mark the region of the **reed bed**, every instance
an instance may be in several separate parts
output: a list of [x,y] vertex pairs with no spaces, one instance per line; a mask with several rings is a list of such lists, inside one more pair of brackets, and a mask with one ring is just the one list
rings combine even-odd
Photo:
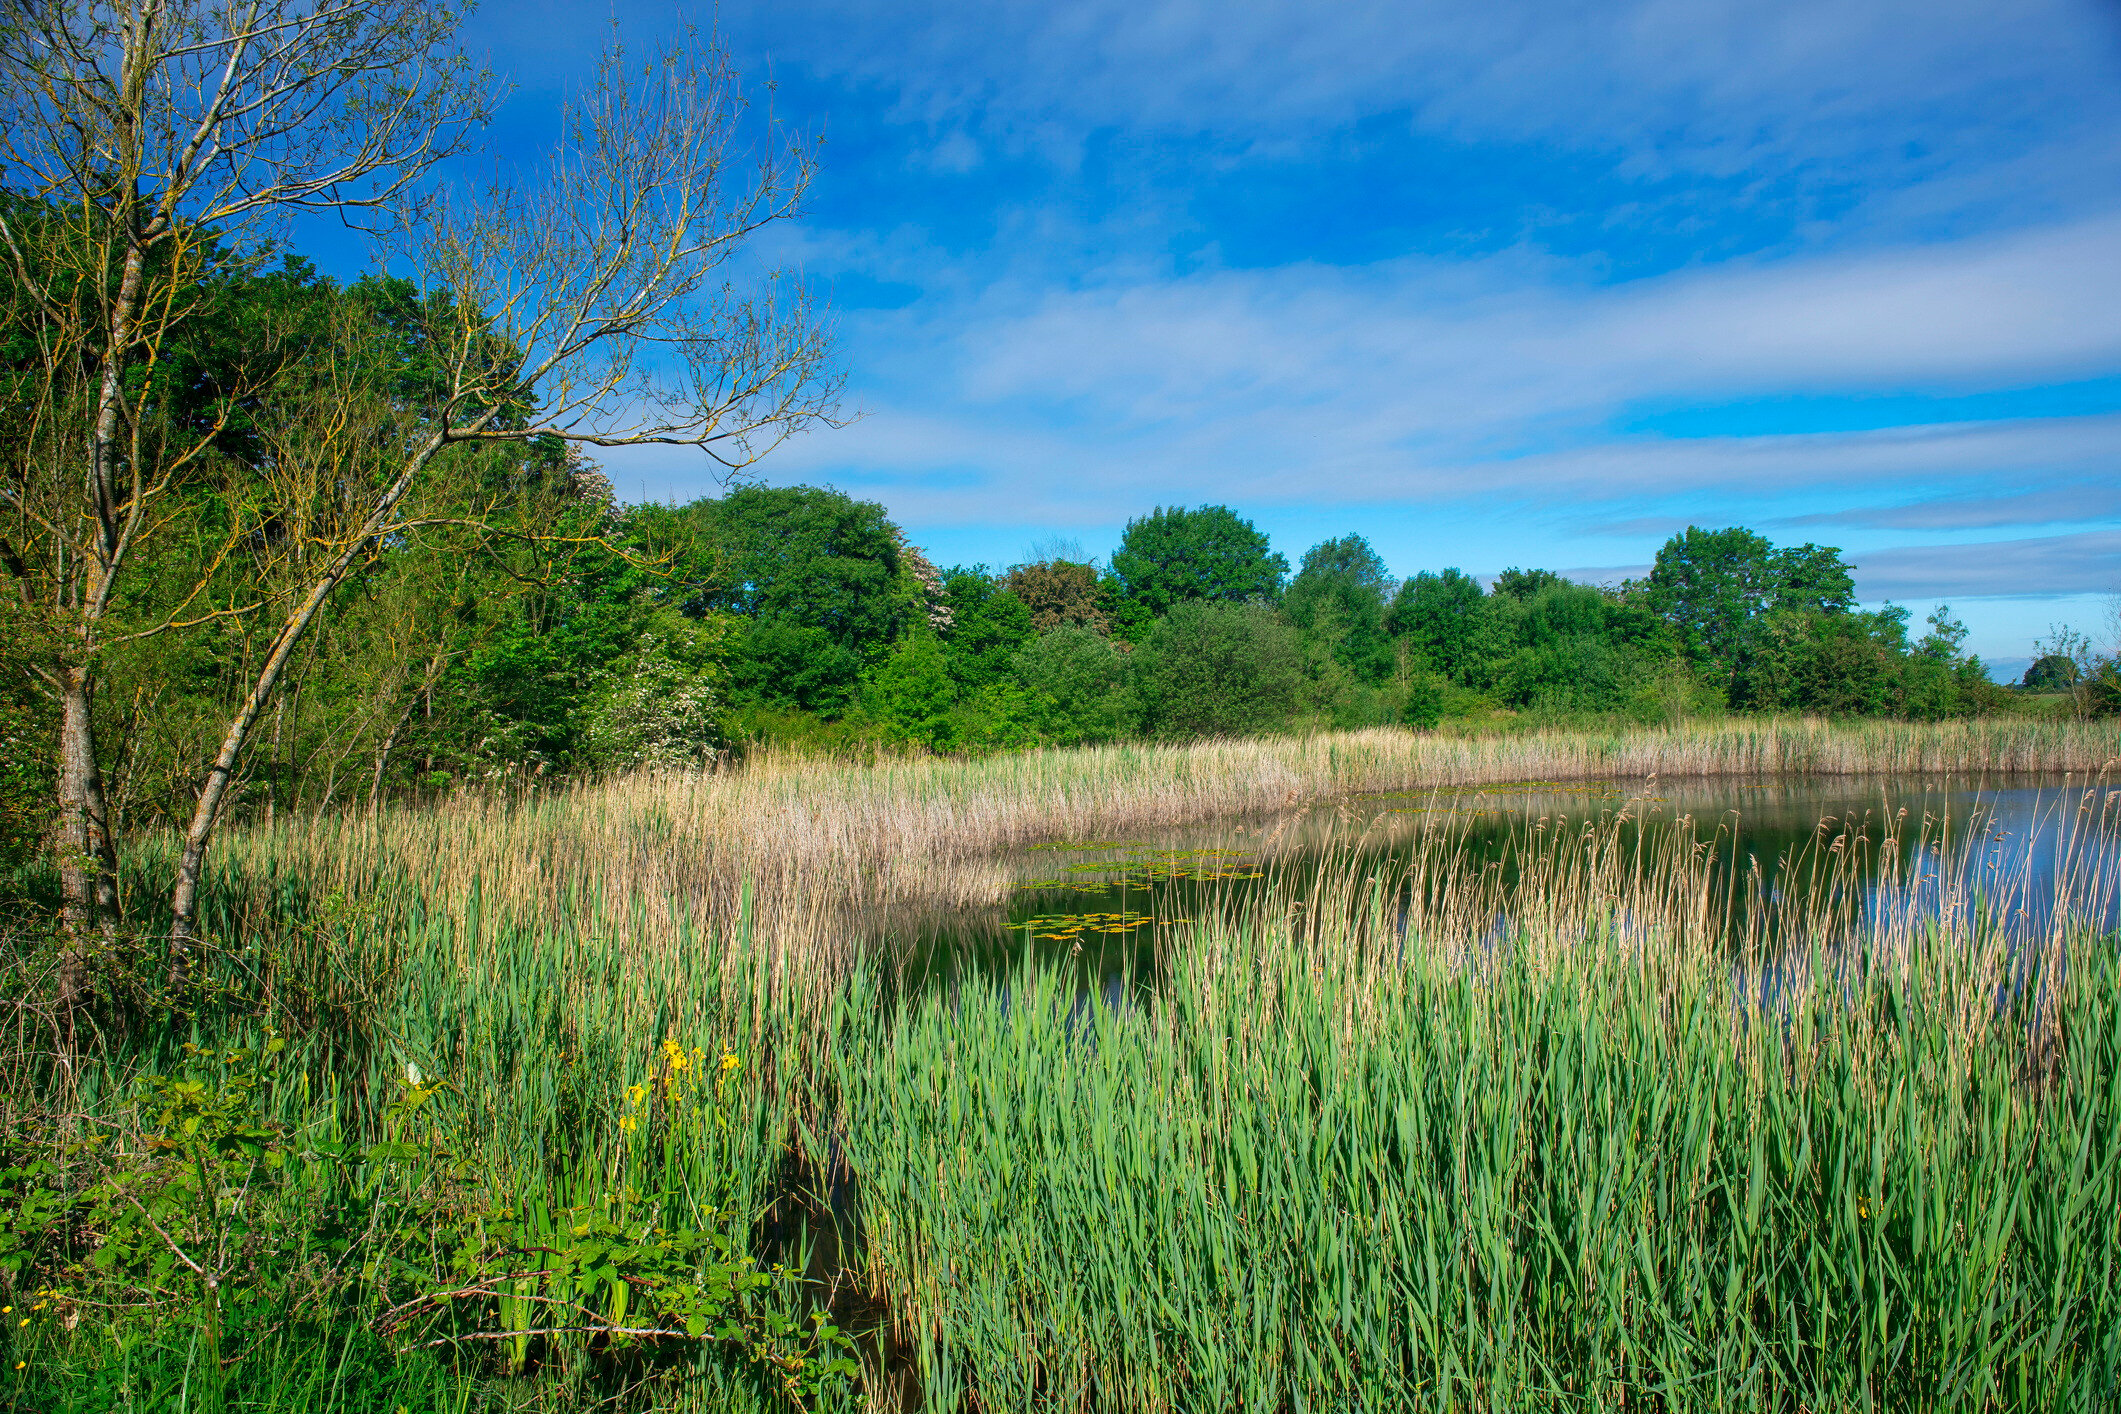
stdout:
[[[0,1402],[33,1409],[790,1408],[791,1396],[755,1342],[653,1336],[625,1344],[538,1320],[581,1292],[547,1260],[575,1230],[690,1233],[809,1273],[768,1292],[800,1330],[814,1313],[855,1333],[861,1374],[804,1388],[801,1403],[882,1411],[2094,1409],[2121,1402],[2121,938],[2112,932],[2121,801],[2100,780],[2072,794],[2031,840],[1952,835],[1958,821],[1835,820],[1775,886],[1731,866],[1728,829],[1618,801],[1589,817],[1524,819],[1499,854],[1475,852],[1450,812],[1400,819],[1415,843],[1381,858],[1353,829],[1323,857],[1201,900],[1146,974],[1091,988],[1065,958],[962,971],[920,990],[860,944],[897,909],[989,900],[1007,877],[981,850],[1206,812],[1416,785],[1801,770],[2099,770],[2111,732],[2040,726],[1830,729],[1791,724],[1759,729],[1457,742],[1390,734],[829,769],[806,761],[319,822],[236,838],[210,900],[220,939],[188,1025],[124,1038],[48,1118],[49,1179],[20,1166],[0,1184],[77,1184],[164,1162],[150,1114],[176,1075],[231,1096],[223,1055],[263,1055],[269,1028],[291,1041],[247,1098],[279,1164],[229,1170],[208,1238],[245,1262],[213,1399],[199,1393],[200,1324],[185,1277],[64,1276],[59,1318],[1,1334]],[[103,1239],[71,1218],[26,1247],[19,1215],[0,1225],[0,1282],[10,1302]]]
[[[749,968],[746,938],[701,939],[722,964],[692,967],[680,950],[644,957],[591,928],[513,926],[474,907],[468,917],[343,913],[327,928],[297,916],[275,942],[324,956],[272,959],[285,975],[339,977],[336,992],[298,986],[231,1013],[205,1004],[184,1028],[138,1035],[83,1072],[33,1128],[10,1136],[0,1171],[0,1297],[18,1317],[0,1327],[0,1408],[86,1414],[256,1410],[397,1414],[413,1409],[772,1411],[847,1402],[846,1381],[805,1401],[790,1400],[779,1365],[812,1354],[809,1314],[831,1303],[832,1282],[763,1281],[736,1306],[749,1340],[618,1339],[605,1331],[655,1325],[649,1278],[668,1279],[669,1251],[734,1254],[762,1272],[761,1244],[789,1196],[790,1143],[807,1083],[802,1023]],[[220,953],[207,997],[256,984],[260,956]],[[157,1227],[132,1243],[97,1192],[131,1192]],[[210,1202],[169,1204],[195,1164]],[[170,1261],[178,1250],[216,1276],[217,1295]],[[187,1138],[170,1113],[188,1102],[201,1128]],[[769,1247],[799,1267],[805,1248],[799,1237]],[[763,1339],[775,1314],[795,1335]]]
[[[1328,872],[1205,926],[1181,946],[1147,1005],[1086,1006],[1064,969],[1033,964],[895,1009],[859,981],[842,996],[832,1052],[845,1160],[859,1176],[869,1283],[889,1298],[928,1407],[947,1409],[2084,1409],[2113,1406],[2121,1375],[2121,956],[2087,921],[2112,901],[2111,855],[2087,847],[2058,851],[2063,905],[2029,931],[2004,898],[1925,919],[1883,908],[1857,930],[1842,891],[1811,891],[1732,946],[1722,877],[1686,822],[1623,842],[1618,818],[1525,837],[1517,871],[1462,870],[1445,835],[1392,878]],[[1829,871],[1869,848],[1923,867],[1929,852],[1844,831],[1820,844]],[[2054,823],[2085,835],[2115,828],[2115,800],[2094,790]],[[1973,900],[1984,888],[1964,863],[1948,887]]]
[[769,755],[726,769],[690,774],[640,774],[563,790],[464,794],[435,806],[304,819],[273,830],[232,831],[221,847],[223,933],[241,935],[289,889],[414,900],[425,913],[494,910],[519,919],[591,918],[647,949],[680,945],[701,920],[728,931],[748,908],[763,941],[786,967],[821,958],[844,965],[850,943],[1004,897],[1012,881],[995,856],[1008,847],[1164,826],[1363,792],[1530,780],[1640,782],[1643,778],[1914,773],[2100,772],[2121,755],[2121,729],[2107,725],[2011,719],[1933,724],[1719,723],[1601,733],[1575,731],[1469,737],[1377,730],[1277,739],[1036,751],[975,759],[889,759],[870,764]]

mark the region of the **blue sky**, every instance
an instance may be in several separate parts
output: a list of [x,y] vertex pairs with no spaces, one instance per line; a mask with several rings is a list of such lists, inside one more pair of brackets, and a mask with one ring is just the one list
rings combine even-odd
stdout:
[[[1641,571],[1666,535],[1692,521],[1844,546],[1866,600],[1955,604],[1985,657],[2018,664],[2051,622],[2098,628],[2121,581],[2121,7],[2110,0],[1481,0],[1323,5],[1192,0],[935,0],[923,5],[724,0],[718,20],[742,67],[775,78],[780,115],[827,136],[811,214],[768,252],[834,290],[857,422],[786,445],[764,469],[770,481],[826,483],[883,503],[936,560],[1009,564],[1056,535],[1105,554],[1128,518],[1159,504],[1226,502],[1255,519],[1292,560],[1317,539],[1359,530],[1395,571],[1545,565],[1599,581]],[[559,92],[585,78],[611,12],[602,5],[509,3],[479,16],[472,41],[517,86],[503,113],[503,141],[534,147]],[[717,489],[699,459],[645,451],[609,461],[622,493],[662,499]],[[620,6],[622,28],[643,38],[672,23],[670,6]]]

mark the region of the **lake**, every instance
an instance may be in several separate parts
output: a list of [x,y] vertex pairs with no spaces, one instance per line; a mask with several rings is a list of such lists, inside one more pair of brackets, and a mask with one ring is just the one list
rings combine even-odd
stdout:
[[1387,907],[1406,918],[1418,892],[1432,906],[1441,891],[1459,890],[1506,932],[1508,913],[1538,892],[1565,893],[1554,867],[1574,852],[1600,850],[1610,868],[1684,879],[1684,906],[1723,930],[1734,948],[1784,939],[1798,918],[1815,934],[1824,918],[1845,935],[1945,916],[1986,917],[2018,939],[2045,932],[2059,917],[2121,927],[2121,789],[2079,777],[2014,775],[1973,778],[1837,777],[1514,783],[1363,793],[1122,838],[1050,841],[1006,856],[1009,901],[898,942],[907,980],[1013,964],[1028,953],[1070,960],[1088,987],[1111,992],[1130,979],[1153,982],[1163,950],[1196,918],[1213,911],[1334,907],[1318,895],[1357,880],[1367,892],[1341,906]]

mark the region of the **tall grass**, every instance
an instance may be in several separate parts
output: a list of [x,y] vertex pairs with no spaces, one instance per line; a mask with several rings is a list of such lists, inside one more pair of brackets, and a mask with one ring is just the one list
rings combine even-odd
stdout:
[[1868,978],[1846,999],[1815,991],[1783,1014],[1745,1016],[1715,971],[1609,962],[1567,972],[1368,971],[1281,953],[1259,969],[1186,967],[1180,985],[1151,1013],[1080,1012],[1049,971],[983,984],[888,1021],[860,991],[851,995],[840,1050],[849,1161],[861,1176],[871,1281],[890,1294],[934,1407],[1165,1409],[2086,1409],[2111,1406],[2121,1374],[2121,1271],[2116,1265],[2121,1139],[2121,1014],[2111,953],[2084,957],[2059,1001],[2070,1043],[2029,1091],[2023,1014],[1964,1030],[1961,1007],[1909,973]]
[[[0,1159],[0,1292],[12,1310],[0,1334],[0,1408],[103,1411],[574,1409],[593,1404],[716,1411],[787,1407],[775,1369],[754,1340],[615,1340],[599,1331],[627,1323],[613,1293],[635,1291],[634,1311],[651,1313],[640,1276],[667,1277],[666,1234],[707,1253],[758,1254],[783,1202],[802,1060],[799,1026],[748,967],[743,937],[716,942],[728,965],[691,967],[677,951],[642,957],[589,928],[514,926],[473,906],[467,919],[342,911],[327,925],[300,916],[274,941],[309,958],[226,952],[188,1024],[116,1037],[73,1077],[49,1078],[34,1127],[10,1135]],[[754,1316],[792,1321],[799,1335],[765,1354],[803,1353],[806,1313],[829,1297],[778,1280],[747,1300]],[[242,993],[265,966],[283,970],[287,990],[269,1001]],[[319,998],[312,979],[350,971],[344,994]],[[800,1244],[779,1243],[772,1254],[799,1262]],[[196,1162],[204,1202],[186,1200]]]
[[[1840,822],[1818,838],[1811,885],[1736,916],[1727,836],[1619,808],[1589,820],[1526,820],[1499,861],[1472,854],[1447,813],[1408,822],[1418,841],[1389,858],[1352,846],[1175,925],[1153,985],[1086,997],[1072,968],[1037,962],[910,995],[860,944],[899,910],[992,900],[1007,881],[994,847],[1366,789],[1657,772],[2099,767],[2112,733],[2071,727],[1825,729],[1788,726],[1460,743],[1394,733],[838,769],[786,760],[699,779],[640,777],[559,795],[324,820],[236,838],[215,884],[205,991],[174,1025],[131,1031],[43,1095],[0,1163],[42,1158],[43,1175],[0,1175],[0,1304],[45,1306],[0,1349],[0,1402],[37,1409],[770,1408],[789,1404],[775,1365],[742,1339],[613,1341],[539,1316],[626,1278],[489,1265],[571,1249],[573,1229],[690,1234],[808,1268],[758,1298],[798,1322],[829,1309],[862,1332],[864,1375],[827,1399],[877,1409],[1591,1409],[2090,1408],[2114,1402],[2121,1369],[2121,958],[2093,924],[2112,904],[2113,797],[2088,791],[2019,863],[2048,870],[2061,907],[2036,917],[1977,852],[1927,849],[1923,821]],[[169,1078],[233,1095],[229,1054],[266,1055],[269,1031],[290,1038],[248,1092],[271,1164],[229,1150],[211,1215],[172,1235],[229,1277],[220,1306],[174,1261],[95,1268],[124,1212],[80,1198],[117,1175],[167,1175]],[[39,1227],[26,1194],[82,1200]]]
[[[869,1281],[888,1294],[931,1407],[1025,1409],[2091,1409],[2121,1397],[2121,954],[2062,913],[2035,934],[1984,908],[1929,922],[1889,912],[1857,941],[1831,910],[1783,933],[1786,952],[1731,951],[1687,831],[1617,851],[1609,828],[1536,839],[1518,883],[1331,877],[1189,938],[1148,1005],[1086,1008],[1063,970],[1034,964],[893,1010],[860,984],[842,997],[833,1051],[846,1161],[860,1178]],[[2103,856],[2078,852],[2064,897],[2109,892]],[[2088,823],[2113,829],[2112,802],[2090,798]]]
[[758,935],[783,966],[821,959],[839,964],[854,940],[1005,895],[1012,881],[994,855],[1013,845],[1150,828],[1360,792],[1533,779],[1639,781],[1646,777],[2101,771],[2121,756],[2121,729],[2110,725],[2009,719],[1937,724],[1712,723],[1605,733],[1557,732],[1458,738],[1385,729],[1278,739],[1037,751],[974,759],[904,759],[855,764],[769,754],[717,773],[632,775],[596,784],[515,795],[467,794],[430,808],[307,818],[274,830],[232,831],[219,851],[225,879],[222,932],[240,936],[278,908],[282,890],[416,901],[421,912],[462,915],[470,905],[517,920],[570,918],[623,934],[640,950],[683,946],[702,921],[728,931],[749,897]]

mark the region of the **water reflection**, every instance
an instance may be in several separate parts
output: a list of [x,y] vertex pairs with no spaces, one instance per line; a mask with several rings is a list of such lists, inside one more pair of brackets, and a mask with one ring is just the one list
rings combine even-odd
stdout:
[[1365,794],[1115,839],[1049,842],[1012,856],[1010,900],[898,945],[899,977],[914,987],[970,969],[1006,968],[1030,954],[1069,964],[1086,994],[1118,998],[1130,986],[1154,984],[1170,945],[1203,916],[1302,919],[1308,910],[1434,921],[1446,910],[1464,943],[1494,945],[1532,912],[1618,937],[1676,927],[1725,940],[1734,951],[1932,926],[2001,928],[2022,942],[2069,922],[2121,927],[2121,789],[2062,776],[1896,777],[1529,783]]

